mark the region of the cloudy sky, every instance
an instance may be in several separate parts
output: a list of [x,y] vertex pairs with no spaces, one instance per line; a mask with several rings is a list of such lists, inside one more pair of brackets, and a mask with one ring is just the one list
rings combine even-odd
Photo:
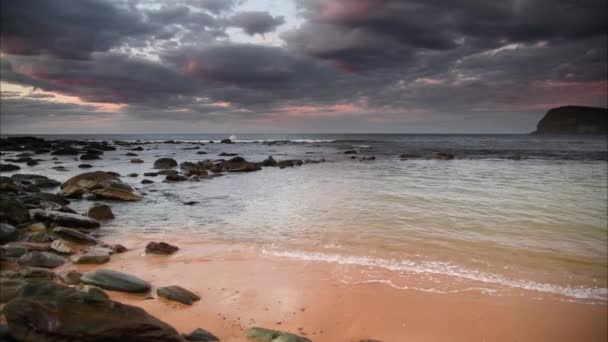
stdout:
[[178,0],[13,0],[1,2],[1,133],[253,133],[292,132],[523,133],[531,131],[548,108],[569,104],[607,106],[607,76],[608,2],[604,0]]

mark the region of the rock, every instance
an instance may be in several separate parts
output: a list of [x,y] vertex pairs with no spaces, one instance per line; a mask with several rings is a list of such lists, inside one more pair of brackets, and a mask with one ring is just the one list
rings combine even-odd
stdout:
[[191,305],[195,301],[201,300],[199,296],[179,286],[173,285],[171,286],[161,287],[157,289],[157,295],[166,299],[179,302],[184,304]]
[[5,243],[16,240],[17,236],[17,232],[15,227],[12,225],[4,223],[0,223],[0,243]]
[[77,286],[76,285],[75,289],[81,292],[86,293],[99,300],[109,299],[109,297],[103,290],[98,287],[90,285],[85,285],[81,284]]
[[7,342],[18,342],[10,333],[7,326],[5,325],[0,325],[0,341]]
[[137,173],[131,173],[126,176],[130,177],[137,177],[140,175]]
[[146,247],[144,251],[148,254],[170,255],[178,251],[179,249],[178,247],[164,242],[149,242]]
[[112,200],[127,201],[138,201],[142,199],[142,197],[136,194],[131,192],[118,190],[108,189],[99,189],[94,191],[93,189],[92,194],[99,198]]
[[150,184],[154,183],[154,181],[147,179],[143,179],[141,182],[141,184]]
[[92,168],[93,166],[89,164],[80,164],[79,163],[78,168]]
[[13,199],[7,198],[0,198],[0,221],[4,222],[8,222],[12,224],[17,225],[26,222],[30,220],[30,216],[29,211],[22,203]]
[[157,175],[175,175],[179,173],[177,170],[172,170],[168,169],[166,170],[162,170],[157,173]]
[[253,327],[248,329],[246,333],[246,337],[255,339],[260,341],[277,342],[313,342],[305,337],[301,337],[290,333],[278,331],[257,327]]
[[12,178],[8,177],[0,176],[0,191],[5,192],[11,192],[15,193],[23,191],[25,191],[25,187],[23,185]]
[[168,174],[165,179],[165,181],[176,182],[184,181],[188,180],[188,177],[184,176],[185,175],[173,174]]
[[83,283],[97,286],[109,290],[138,293],[139,292],[147,292],[150,288],[150,284],[134,276],[124,273],[106,269],[98,269],[84,274],[81,279]]
[[31,242],[20,241],[16,242],[12,242],[4,246],[7,247],[20,247],[24,248],[28,251],[49,251],[51,250],[50,245],[50,243],[37,243]]
[[138,154],[131,152],[129,152],[124,155],[128,156],[138,156]]
[[65,188],[69,186],[75,186],[89,190],[92,190],[104,188],[103,182],[111,180],[120,180],[117,176],[113,174],[108,172],[99,171],[90,172],[81,174],[73,177],[68,180],[61,185],[62,188]]
[[100,227],[100,223],[96,220],[82,215],[77,214],[65,213],[56,211],[39,209],[31,209],[30,214],[31,218],[54,224],[60,226],[71,228],[96,228]]
[[453,154],[444,152],[439,152],[435,153],[430,157],[431,159],[446,160],[451,160],[455,158],[455,157]]
[[47,227],[44,223],[38,222],[36,222],[25,227],[25,229],[31,232],[47,232]]
[[266,159],[260,163],[263,166],[274,166],[278,163],[277,162],[270,154],[267,159]]
[[303,164],[303,161],[301,160],[282,160],[284,161],[280,161],[275,165],[282,168],[287,167],[291,167],[298,166]]
[[234,143],[230,140],[232,139],[223,139],[219,142],[222,143],[227,144],[231,144]]
[[171,158],[160,158],[154,162],[153,168],[156,169],[168,169],[176,167],[178,164],[176,160]]
[[371,156],[369,157],[364,157],[359,160],[361,161],[372,161],[376,159],[375,156]]
[[186,201],[188,202],[183,202],[184,205],[188,205],[191,206],[199,203],[201,202],[195,201]]
[[66,198],[80,198],[85,194],[89,193],[89,190],[86,189],[78,186],[72,185],[64,187],[60,192],[59,195]]
[[21,198],[19,199],[25,203],[35,204],[39,204],[43,201],[56,203],[62,206],[70,204],[70,201],[59,195],[43,192],[37,192],[35,193],[31,193],[27,195],[19,197]]
[[0,163],[0,172],[8,172],[20,170],[20,167],[16,165],[12,164],[6,164]]
[[238,156],[238,154],[236,153],[229,153],[223,152],[217,155],[220,156]]
[[608,134],[608,109],[597,107],[571,106],[564,106],[550,109],[537,125],[537,130],[532,134]]
[[172,327],[150,315],[140,308],[124,304],[107,299],[96,291],[81,292],[76,289],[46,281],[27,283],[18,287],[17,293],[19,297],[12,300],[4,306],[4,311],[10,332],[17,340],[26,342],[41,341],[114,341],[147,342],[178,342],[182,338]]
[[53,279],[56,277],[55,273],[51,271],[46,268],[34,267],[24,267],[19,270],[19,273],[22,278],[27,279]]
[[57,236],[68,241],[84,244],[90,244],[95,245],[99,243],[98,240],[86,234],[73,229],[61,227],[55,227],[52,232]]
[[190,341],[200,341],[205,342],[220,341],[220,339],[211,333],[201,328],[197,328],[189,334],[182,334],[185,340]]
[[89,250],[84,253],[76,255],[71,257],[71,261],[75,264],[102,264],[108,262],[110,259],[110,254],[106,252],[98,250]]
[[134,159],[131,159],[130,162],[133,163],[143,163],[145,162],[141,159],[137,159],[138,158]]
[[51,179],[45,176],[32,174],[15,174],[10,177],[24,183],[29,183],[37,187],[42,188],[50,188],[60,186],[61,182]]
[[71,248],[64,243],[61,239],[59,239],[51,242],[50,248],[55,251],[62,254],[73,254],[74,252]]
[[29,166],[35,166],[39,164],[39,162],[35,160],[29,160],[31,161],[27,161],[26,165]]
[[62,265],[68,261],[64,258],[49,252],[42,252],[32,251],[22,256],[17,260],[20,265],[28,266],[50,268],[54,268]]
[[87,216],[96,220],[107,220],[115,218],[111,209],[107,204],[100,203],[96,203],[88,210],[87,215]]
[[209,173],[207,173],[205,164],[196,163],[190,162],[182,162],[180,165],[180,169],[181,168],[183,173],[189,176],[193,175],[204,176],[205,176]]
[[57,275],[60,280],[65,283],[69,285],[76,285],[81,283],[81,279],[82,275],[83,274],[78,271],[74,270],[70,270],[70,271],[60,273]]
[[57,150],[51,152],[51,155],[78,155],[79,153],[80,152],[76,149],[70,148],[65,148]]
[[26,281],[18,279],[4,279],[0,278],[0,289],[2,289],[0,292],[0,303],[6,303],[11,300],[20,296],[23,288],[27,283]]
[[5,257],[17,258],[27,253],[28,252],[27,248],[20,246],[5,245],[5,246],[0,247],[3,249]]
[[85,154],[80,156],[80,160],[96,160],[101,159],[98,155],[94,154]]
[[357,154],[357,151],[353,150],[348,150],[343,153],[345,154]]
[[40,243],[51,242],[56,239],[55,238],[54,236],[45,232],[34,232],[26,235],[26,240],[30,242],[35,242]]
[[150,177],[155,177],[159,175],[159,173],[153,172],[147,172],[143,174],[143,176]]
[[207,152],[203,151],[199,151],[195,154],[202,155],[207,154]]

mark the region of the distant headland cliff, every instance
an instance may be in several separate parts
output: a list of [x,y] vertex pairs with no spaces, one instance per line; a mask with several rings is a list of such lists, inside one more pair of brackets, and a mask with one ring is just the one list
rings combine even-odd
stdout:
[[544,117],[538,122],[537,129],[533,134],[608,134],[608,108],[577,106],[564,106],[550,109]]

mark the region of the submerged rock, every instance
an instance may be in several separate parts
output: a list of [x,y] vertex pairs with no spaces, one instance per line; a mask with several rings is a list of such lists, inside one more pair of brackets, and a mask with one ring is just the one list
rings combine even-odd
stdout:
[[275,342],[312,342],[310,339],[293,334],[274,330],[257,327],[253,327],[248,329],[246,333],[246,337],[255,339],[260,341]]
[[149,242],[145,248],[145,252],[148,254],[152,254],[169,255],[174,253],[178,251],[179,249],[178,247],[164,242]]
[[62,265],[68,261],[64,258],[49,252],[41,252],[33,251],[21,256],[18,260],[19,265],[38,267],[49,268],[54,268]]
[[20,170],[20,167],[16,165],[12,164],[6,164],[0,163],[0,172],[8,172]]
[[17,297],[9,302],[3,309],[10,332],[17,340],[26,342],[41,341],[122,341],[145,342],[176,342],[182,339],[174,328],[150,315],[140,308],[124,304],[107,299],[97,291],[89,289],[84,292],[47,281],[18,284]]
[[166,299],[183,303],[183,304],[192,305],[193,302],[200,300],[199,296],[179,286],[173,285],[171,286],[161,287],[157,289],[157,295]]
[[83,283],[97,286],[109,290],[138,293],[141,292],[147,292],[150,288],[150,284],[134,276],[121,272],[105,269],[98,269],[84,274],[81,279]]

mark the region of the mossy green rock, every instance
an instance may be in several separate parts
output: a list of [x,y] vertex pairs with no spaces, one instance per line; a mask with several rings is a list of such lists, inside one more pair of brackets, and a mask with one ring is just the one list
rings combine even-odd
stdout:
[[257,327],[252,327],[246,332],[246,336],[260,341],[275,342],[312,342],[311,340],[304,337],[298,336],[290,333]]

